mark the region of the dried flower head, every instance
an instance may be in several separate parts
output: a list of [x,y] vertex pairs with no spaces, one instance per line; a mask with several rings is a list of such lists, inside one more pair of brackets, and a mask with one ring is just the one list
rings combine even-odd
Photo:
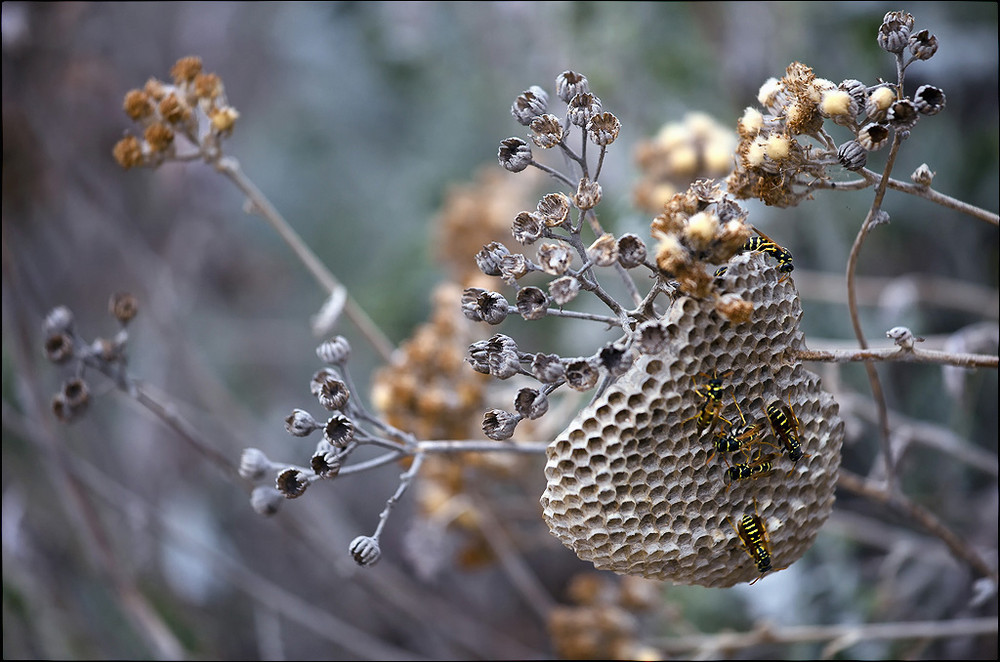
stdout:
[[559,144],[563,140],[565,133],[564,129],[558,117],[552,114],[543,114],[532,119],[529,126],[532,132],[532,140],[536,146],[546,149],[554,147]]
[[526,320],[530,320],[539,319],[545,316],[549,303],[549,297],[540,289],[533,286],[528,286],[519,289],[517,294],[516,305],[519,314]]
[[144,156],[141,143],[135,136],[127,135],[117,142],[113,149],[113,156],[120,166],[126,169],[142,165],[144,161]]
[[345,448],[354,437],[355,431],[354,425],[350,418],[340,413],[334,413],[328,420],[324,427],[324,437],[326,441],[336,448]]
[[540,86],[532,86],[517,97],[511,108],[511,113],[515,120],[522,125],[528,126],[534,118],[545,113],[547,108],[548,100],[548,95]]
[[271,516],[277,513],[284,498],[281,492],[274,488],[269,486],[257,486],[252,491],[250,497],[251,508],[258,514],[264,516]]
[[276,489],[288,499],[296,498],[302,495],[308,487],[309,482],[305,474],[300,470],[293,468],[288,468],[278,473],[276,480]]
[[194,56],[187,56],[179,59],[169,71],[176,85],[193,81],[198,74],[202,72],[202,62],[200,57]]
[[123,326],[129,323],[136,315],[138,311],[138,305],[137,300],[134,295],[126,292],[120,292],[112,295],[109,301],[109,311],[111,315],[120,322]]
[[375,564],[381,557],[381,552],[378,540],[372,537],[364,536],[359,536],[354,539],[349,546],[349,550],[353,558],[357,564],[363,567],[369,567]]
[[557,95],[563,102],[568,103],[576,96],[582,93],[586,93],[590,91],[588,79],[583,75],[567,70],[560,74],[556,79],[556,89]]
[[285,418],[285,427],[287,432],[292,435],[298,437],[303,437],[307,436],[320,427],[320,423],[315,420],[311,414],[301,409],[294,409],[292,413]]
[[485,435],[489,438],[496,441],[506,440],[512,437],[518,423],[521,419],[520,415],[509,412],[499,409],[492,409],[484,413],[482,428]]
[[609,145],[617,139],[621,127],[621,123],[615,115],[609,112],[603,112],[594,116],[586,126],[587,133],[591,141],[598,145],[603,146]]
[[532,163],[532,155],[530,146],[521,138],[513,137],[505,139],[501,142],[498,152],[498,159],[500,166],[511,172],[520,172],[526,169]]
[[263,478],[267,472],[271,470],[272,465],[269,459],[261,450],[254,448],[246,448],[242,452],[238,471],[239,475],[245,479],[253,481],[257,481]]

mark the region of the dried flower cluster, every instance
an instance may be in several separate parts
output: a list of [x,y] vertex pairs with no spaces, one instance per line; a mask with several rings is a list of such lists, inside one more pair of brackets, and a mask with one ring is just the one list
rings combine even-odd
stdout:
[[640,179],[633,188],[633,202],[638,208],[651,214],[659,213],[672,196],[685,189],[696,180],[724,178],[733,170],[736,136],[733,130],[722,125],[709,115],[699,112],[690,112],[679,122],[667,122],[653,138],[640,141],[635,149],[635,159],[640,171]]
[[[239,116],[239,112],[227,102],[222,81],[218,75],[204,72],[200,58],[189,56],[178,60],[171,70],[172,84],[151,77],[143,88],[130,90],[124,97],[123,110],[142,129],[142,137],[127,135],[114,146],[113,153],[115,159],[124,168],[147,166],[157,166],[167,160],[187,160],[200,157],[210,160],[217,157],[221,139],[231,133]],[[186,140],[189,151],[179,151],[176,139],[179,135]]]
[[555,607],[548,616],[548,629],[558,656],[562,659],[591,660],[628,660],[659,659],[659,654],[641,643],[641,615],[658,606],[660,597],[657,583],[640,578],[625,576],[618,583],[595,573],[575,575],[569,586],[569,596],[573,604]]
[[[878,43],[897,58],[898,84],[880,82],[870,86],[857,79],[848,79],[837,84],[819,77],[805,64],[794,62],[788,66],[784,77],[768,79],[760,88],[757,98],[761,108],[748,107],[738,122],[737,168],[727,179],[728,191],[738,198],[756,198],[777,207],[791,207],[810,197],[812,190],[830,181],[829,166],[840,166],[853,172],[864,169],[869,153],[886,146],[894,134],[901,139],[907,137],[921,115],[935,115],[945,106],[945,95],[938,87],[923,84],[910,96],[905,95],[902,86],[904,70],[915,61],[929,59],[937,51],[937,38],[926,30],[913,32],[913,17],[906,12],[887,12],[878,34]],[[846,128],[852,136],[838,144],[827,131],[828,121]]]
[[71,366],[73,376],[64,381],[61,388],[54,396],[51,404],[52,410],[57,419],[65,423],[73,421],[86,411],[90,403],[91,390],[85,378],[87,368],[96,369],[115,381],[118,388],[127,389],[125,369],[126,365],[127,326],[138,313],[138,302],[132,294],[122,292],[113,294],[109,301],[109,313],[118,323],[119,327],[115,335],[109,338],[99,337],[89,343],[76,331],[73,312],[65,306],[55,307],[46,317],[43,323],[43,350],[47,358],[55,364]]

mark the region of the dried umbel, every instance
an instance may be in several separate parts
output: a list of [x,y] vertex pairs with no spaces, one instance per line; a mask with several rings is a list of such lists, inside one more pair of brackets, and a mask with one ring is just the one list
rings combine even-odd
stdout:
[[[683,584],[724,587],[755,579],[761,574],[741,542],[733,524],[756,509],[767,532],[773,569],[780,570],[802,557],[831,511],[844,431],[835,400],[821,388],[819,378],[794,361],[792,351],[803,347],[800,304],[790,279],[783,280],[762,253],[743,253],[728,262],[726,288],[754,306],[750,320],[740,325],[723,319],[708,300],[680,297],[658,324],[666,336],[657,353],[641,353],[627,373],[577,417],[547,448],[546,488],[541,498],[544,518],[553,534],[596,568]],[[726,429],[726,421],[761,425],[767,436],[759,452],[774,455],[772,470],[740,481],[728,478],[726,459],[714,451],[711,431],[699,430],[699,415],[708,401],[706,386],[712,377],[720,379],[717,429]],[[771,403],[787,403],[796,417],[802,457],[794,463],[770,430],[766,412]]]

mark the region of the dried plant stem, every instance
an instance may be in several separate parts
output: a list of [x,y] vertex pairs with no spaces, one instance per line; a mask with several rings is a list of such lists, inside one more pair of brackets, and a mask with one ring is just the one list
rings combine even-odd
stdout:
[[838,363],[880,361],[891,361],[917,363],[930,363],[969,368],[988,368],[997,369],[1000,364],[1000,360],[997,356],[965,353],[955,353],[932,350],[906,349],[897,347],[880,349],[832,350],[798,350],[795,354],[796,358],[803,361],[827,362]]
[[[1000,225],[1000,215],[942,193],[926,186],[890,178],[886,180],[888,188],[913,195],[984,221],[994,225]],[[814,185],[813,189],[848,190],[862,190],[880,181],[882,177],[876,173],[867,169],[861,169],[860,173],[865,177],[863,179],[840,182],[819,180]]]
[[[902,141],[899,132],[894,132],[892,145],[886,163],[884,173],[878,185],[873,202],[852,247],[847,264],[847,285],[849,310],[853,328],[861,349],[867,349],[867,343],[859,319],[855,287],[855,270],[862,245],[872,227],[882,220],[884,213],[880,208],[886,191],[887,179],[891,172]],[[881,432],[881,446],[886,468],[886,479],[891,490],[894,485],[894,467],[890,444],[888,422],[885,401],[877,371],[871,361],[865,361],[864,365],[871,385],[873,397],[878,406]]]
[[1000,225],[1000,215],[983,209],[934,190],[927,186],[922,186],[918,184],[889,179],[888,184],[889,188],[914,195],[943,206],[995,225]]
[[521,594],[527,607],[533,610],[543,622],[547,620],[549,613],[556,603],[544,586],[512,544],[500,521],[495,516],[489,503],[483,498],[476,496],[474,500],[477,515],[482,519],[479,530],[495,553],[512,584]]
[[838,487],[885,505],[919,524],[929,532],[942,540],[951,550],[955,556],[963,560],[977,572],[991,580],[995,586],[1000,582],[997,572],[968,545],[946,527],[930,512],[897,493],[893,493],[872,484],[859,476],[841,468],[838,477]]
[[996,634],[998,629],[996,617],[976,619],[957,619],[949,621],[925,621],[889,623],[798,626],[786,626],[775,628],[765,623],[753,631],[741,633],[725,633],[713,635],[689,635],[656,639],[648,643],[669,655],[695,651],[691,658],[736,651],[760,645],[817,642],[830,641],[824,656],[830,656],[858,642],[874,640],[946,638]]
[[[222,157],[214,162],[216,169],[230,179],[247,197],[255,211],[274,228],[320,285],[332,297],[345,295],[344,287],[315,254],[254,183],[242,170],[237,160],[231,157]],[[395,349],[393,344],[352,297],[346,293],[344,310],[347,315],[386,362],[391,361]]]

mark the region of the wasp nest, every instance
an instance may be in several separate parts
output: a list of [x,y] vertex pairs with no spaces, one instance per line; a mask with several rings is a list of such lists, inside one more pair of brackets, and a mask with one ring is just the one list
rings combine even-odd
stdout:
[[[750,251],[734,257],[718,281],[722,289],[754,304],[749,322],[734,323],[717,313],[714,301],[678,298],[661,321],[670,341],[661,353],[640,355],[630,370],[578,416],[547,449],[547,486],[541,498],[544,517],[553,534],[580,557],[601,569],[683,584],[724,587],[756,579],[762,574],[734,528],[743,516],[758,514],[765,529],[773,570],[781,570],[803,556],[832,510],[844,428],[833,397],[821,389],[819,378],[794,359],[794,351],[805,346],[799,323],[802,312],[792,281],[780,278],[771,256]],[[699,430],[699,415],[710,400],[709,379],[721,378],[717,412],[735,427],[756,423],[762,433],[746,455],[715,452],[714,433],[730,429],[723,419]],[[766,408],[777,401],[789,405],[797,419],[802,458],[794,462],[768,422]],[[727,466],[760,460],[773,454],[773,469],[732,481]]]

